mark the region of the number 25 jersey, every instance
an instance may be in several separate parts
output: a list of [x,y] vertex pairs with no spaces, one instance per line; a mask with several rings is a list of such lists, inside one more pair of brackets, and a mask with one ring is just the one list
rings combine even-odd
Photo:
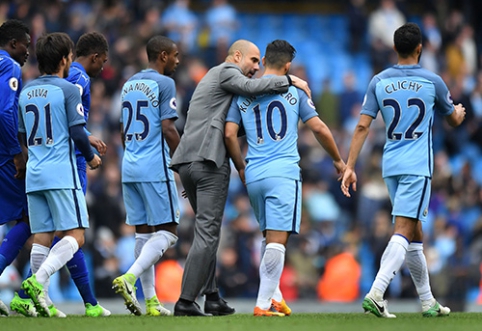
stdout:
[[174,180],[174,175],[168,167],[170,160],[170,151],[167,143],[164,138],[162,130],[162,121],[166,119],[177,119],[176,104],[176,93],[174,80],[151,69],[146,69],[132,76],[124,85],[122,89],[122,108],[121,121],[123,126],[125,145],[125,151],[122,163],[122,182],[146,182],[169,181]]

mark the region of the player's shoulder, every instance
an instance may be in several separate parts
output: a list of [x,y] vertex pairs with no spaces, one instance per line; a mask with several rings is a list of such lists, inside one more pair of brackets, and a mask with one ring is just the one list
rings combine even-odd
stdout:
[[66,80],[59,77],[59,78],[52,81],[52,85],[54,85],[61,89],[63,92],[65,94],[76,93],[74,94],[79,95],[79,90],[77,86]]
[[87,85],[90,81],[90,79],[81,65],[74,62],[71,66],[69,70],[69,74],[66,80],[74,84],[78,84],[83,86]]
[[419,75],[424,78],[428,79],[428,80],[433,82],[436,83],[442,82],[444,80],[439,75],[431,71],[424,68],[419,68],[417,71],[417,75]]
[[9,56],[5,54],[0,54],[0,72],[4,74],[18,74],[21,72],[21,68],[20,64],[15,61],[14,59]]

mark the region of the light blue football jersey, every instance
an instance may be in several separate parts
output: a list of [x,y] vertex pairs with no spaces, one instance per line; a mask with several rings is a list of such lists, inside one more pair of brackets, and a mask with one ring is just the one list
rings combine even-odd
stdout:
[[25,86],[20,95],[19,102],[19,132],[26,132],[28,151],[28,158],[26,178],[26,192],[30,192],[51,189],[76,189],[80,187],[77,171],[74,144],[70,137],[69,127],[85,123],[82,104],[78,88],[64,79],[48,75],[39,77]]
[[395,65],[374,76],[369,85],[363,104],[361,113],[376,118],[379,109],[385,123],[387,139],[384,147],[382,173],[383,177],[402,175],[417,175],[431,177],[433,169],[432,129],[434,112],[437,111],[441,115],[446,116],[451,114],[454,108],[450,92],[441,77],[417,65]]
[[243,126],[245,130],[248,144],[248,149],[246,159],[247,164],[245,174],[247,184],[268,177],[283,177],[300,180],[300,171],[299,162],[300,158],[297,147],[298,131],[298,123],[300,119],[305,122],[311,118],[318,115],[311,99],[303,91],[292,86],[285,94],[271,94],[254,97],[246,97],[238,96],[234,97],[226,119],[227,122],[233,122]]
[[174,180],[174,174],[168,167],[171,159],[169,147],[163,136],[161,120],[170,119],[177,119],[176,104],[176,93],[174,80],[151,69],[146,69],[132,76],[124,85],[122,89],[122,108],[121,121],[124,129],[125,151],[122,163],[122,182],[149,182]]

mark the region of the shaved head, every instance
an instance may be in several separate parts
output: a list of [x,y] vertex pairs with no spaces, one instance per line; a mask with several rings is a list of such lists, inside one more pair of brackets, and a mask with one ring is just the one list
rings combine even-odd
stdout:
[[251,47],[255,47],[257,48],[258,47],[251,42],[246,40],[239,39],[241,40],[239,40],[235,41],[231,46],[228,51],[228,56],[232,56],[234,55],[236,51],[238,51],[242,54],[245,55],[247,52]]
[[259,48],[253,43],[249,41],[240,39],[234,42],[229,49],[225,62],[237,64],[236,65],[240,68],[244,75],[250,78],[259,70],[260,54]]

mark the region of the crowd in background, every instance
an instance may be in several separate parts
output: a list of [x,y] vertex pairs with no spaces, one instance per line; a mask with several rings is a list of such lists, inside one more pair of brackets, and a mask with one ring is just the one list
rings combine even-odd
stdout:
[[[119,132],[120,88],[129,77],[147,65],[145,43],[154,34],[167,35],[179,45],[181,62],[175,75],[179,119],[176,124],[181,134],[190,98],[196,85],[210,67],[223,61],[229,46],[236,38],[251,38],[243,30],[235,4],[224,0],[204,0],[205,11],[193,11],[189,0],[159,1],[106,0],[102,1],[16,1],[0,1],[0,23],[10,18],[23,19],[31,28],[32,45],[29,61],[23,68],[24,84],[39,75],[35,57],[35,42],[43,32],[66,31],[75,42],[82,33],[94,30],[105,34],[110,46],[109,58],[100,77],[92,81],[89,130],[108,144],[108,150],[100,170],[88,173],[89,183],[87,197],[91,227],[86,233],[85,252],[92,266],[91,273],[97,297],[110,297],[115,295],[110,288],[113,279],[126,271],[134,259],[134,229],[125,224],[120,178],[120,167],[123,151]],[[462,102],[468,112],[465,122],[456,129],[448,127],[440,117],[435,119],[433,134],[435,168],[428,221],[424,225],[424,244],[434,295],[454,310],[462,310],[467,301],[482,303],[479,285],[482,266],[482,99],[482,80],[480,28],[467,17],[467,6],[456,7],[449,1],[428,1],[421,12],[409,13],[410,1],[383,0],[379,1],[351,0],[342,15],[350,41],[342,50],[347,54],[367,54],[373,75],[396,61],[392,46],[393,31],[410,18],[416,17],[425,37],[421,65],[442,76],[450,89],[455,103]],[[303,214],[300,234],[290,237],[281,287],[286,300],[313,299],[332,301],[354,301],[364,296],[374,278],[383,251],[392,233],[389,196],[381,176],[381,156],[386,133],[381,117],[376,119],[358,162],[359,190],[350,200],[343,196],[329,157],[319,146],[312,134],[301,125],[299,144],[303,181]],[[254,298],[257,294],[261,236],[244,187],[233,169],[218,258],[218,280],[224,297]],[[366,83],[361,84],[353,71],[338,72],[344,81],[341,91],[330,90],[330,77],[320,81],[310,81],[310,67],[295,58],[292,73],[306,79],[317,93],[312,96],[320,116],[332,129],[342,155],[346,159],[352,134],[358,119]],[[158,265],[159,300],[175,301],[179,290],[182,266],[192,240],[194,215],[187,200],[181,199],[181,217],[178,244],[166,253]],[[416,294],[408,272],[403,269],[389,288],[388,298],[415,298]],[[50,291],[53,301],[78,299],[63,270],[57,277],[57,290]],[[16,261],[16,267],[23,273],[28,262],[28,247]],[[262,55],[266,45],[258,44]],[[279,39],[290,39],[280,34]]]

